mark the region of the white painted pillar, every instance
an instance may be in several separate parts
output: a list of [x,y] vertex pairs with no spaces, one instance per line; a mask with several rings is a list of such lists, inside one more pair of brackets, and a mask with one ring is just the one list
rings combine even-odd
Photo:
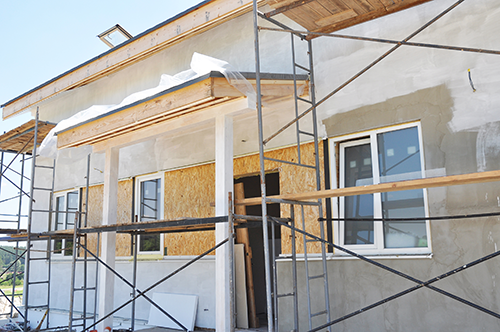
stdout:
[[[103,225],[117,224],[117,208],[118,186],[119,148],[108,148],[105,153],[104,187],[103,204]],[[114,309],[114,284],[115,278],[111,271],[101,265],[99,268],[99,318],[103,317]],[[115,269],[116,232],[103,232],[101,238],[101,259],[112,268]],[[98,325],[98,332],[104,332],[105,327],[113,327],[113,317],[111,316]]]
[[[228,193],[233,191],[233,120],[231,116],[220,115],[216,117],[215,130],[215,143],[216,191],[215,195],[216,209],[216,216],[228,216]],[[216,250],[216,332],[227,332],[232,331],[231,323],[230,292],[229,275],[230,273],[228,251],[228,245],[226,244]],[[228,223],[218,223],[216,226],[216,243],[223,241],[229,236]]]

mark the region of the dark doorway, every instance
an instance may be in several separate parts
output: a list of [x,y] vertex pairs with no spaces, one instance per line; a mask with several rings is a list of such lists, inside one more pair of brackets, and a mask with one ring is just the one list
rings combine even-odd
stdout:
[[[250,245],[252,250],[252,266],[254,282],[254,287],[256,310],[261,326],[267,324],[267,310],[265,280],[265,271],[263,241],[263,232],[260,226],[255,228],[249,228]],[[260,176],[256,175],[235,179],[235,183],[244,183],[244,188],[245,198],[257,197],[261,197]],[[272,173],[266,174],[266,192],[267,196],[275,195],[279,195],[279,173]],[[276,255],[281,254],[281,234],[279,226],[274,226]],[[262,216],[262,205],[246,206],[246,215]],[[267,204],[267,211],[269,216],[280,217],[280,204]],[[270,255],[272,254],[271,250],[272,242],[272,226],[268,226],[268,238],[270,251]]]

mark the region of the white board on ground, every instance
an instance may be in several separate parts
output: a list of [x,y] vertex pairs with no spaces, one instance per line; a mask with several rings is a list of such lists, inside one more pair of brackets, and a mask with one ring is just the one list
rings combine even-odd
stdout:
[[[194,330],[196,316],[198,304],[198,295],[191,295],[167,293],[153,293],[153,301],[157,304],[190,331]],[[160,326],[168,328],[183,330],[183,329],[154,306],[152,304],[151,306],[148,323],[148,325]]]

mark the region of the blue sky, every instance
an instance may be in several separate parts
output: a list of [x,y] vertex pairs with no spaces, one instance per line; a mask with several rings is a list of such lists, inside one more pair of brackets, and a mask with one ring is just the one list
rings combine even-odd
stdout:
[[[108,50],[108,46],[98,39],[97,35],[118,23],[134,36],[203,1],[201,0],[143,0],[139,1],[125,0],[92,0],[82,1],[60,0],[0,0],[0,105],[22,94],[64,72]],[[12,129],[29,120],[31,116],[29,112],[0,122],[0,134]],[[1,223],[2,219],[7,219],[2,214],[18,213],[18,199],[0,204],[0,228],[13,227],[10,223]],[[17,195],[19,191],[4,179],[1,183],[0,201]],[[9,172],[4,175],[19,185],[19,175]],[[17,160],[12,163],[13,169],[19,171],[21,163]],[[23,214],[27,213],[28,203],[26,199],[23,203]],[[30,164],[27,162],[25,175],[30,176]],[[8,164],[12,156],[7,156],[3,164]],[[29,193],[29,187],[26,182],[23,189]],[[23,217],[22,228],[27,226]]]
[[[102,1],[92,0],[82,1],[60,0],[22,0],[18,1],[0,0],[0,105],[4,103],[99,54],[110,49],[95,36],[118,23],[134,36],[201,2],[203,0],[110,0]],[[29,119],[29,114],[0,122],[0,133],[13,128]]]

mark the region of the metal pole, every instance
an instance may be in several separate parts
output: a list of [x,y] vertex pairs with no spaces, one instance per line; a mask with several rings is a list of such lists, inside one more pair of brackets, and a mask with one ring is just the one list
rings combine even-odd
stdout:
[[259,27],[260,30],[264,30],[271,31],[287,33],[300,34],[304,34],[312,36],[320,36],[354,40],[374,42],[388,44],[403,44],[403,46],[411,46],[416,47],[449,50],[463,52],[477,53],[495,55],[500,55],[500,51],[496,50],[475,48],[456,46],[425,43],[409,42],[405,42],[394,40],[368,37],[337,34],[314,32],[305,31],[282,28],[283,29],[264,27]]
[[[422,287],[426,287],[441,294],[451,298],[500,319],[500,314],[479,306],[469,301],[452,294],[439,288],[429,285],[433,283],[448,276],[469,268],[490,259],[500,255],[500,250],[493,253],[470,263],[464,265],[454,270],[432,279],[429,281],[425,282],[390,267],[345,248],[320,238],[315,235],[308,233],[303,230],[295,228],[296,231],[317,241],[322,242],[361,260],[406,279],[416,283],[418,288]],[[293,227],[274,218],[273,219],[275,222],[287,228]],[[404,291],[395,297],[402,296],[408,292]],[[313,329],[316,331],[328,326],[324,326]],[[366,311],[363,308],[360,313]],[[379,305],[388,301],[377,304]]]
[[[83,328],[85,331],[87,320],[87,295],[88,289],[87,291],[88,285],[87,279],[88,273],[88,256],[87,251],[84,251],[84,266],[83,285],[84,289],[83,300],[83,313],[84,317],[83,322]],[[87,172],[86,176],[85,199],[86,197],[85,204],[84,227],[87,227],[88,217],[88,204],[90,172],[90,161],[91,155],[89,154],[87,158]],[[83,237],[86,248],[88,244],[88,236],[86,233]],[[81,242],[82,237],[79,237],[79,241]]]
[[256,105],[258,117],[259,135],[259,146],[260,168],[262,208],[262,224],[263,234],[264,256],[265,269],[266,291],[267,312],[268,330],[270,332],[274,331],[271,291],[271,275],[269,257],[268,228],[268,219],[266,201],[266,191],[265,174],[264,155],[263,132],[263,124],[261,91],[260,68],[259,37],[257,7],[257,0],[253,0],[253,12],[254,34],[255,59],[256,81]]
[[[97,321],[97,310],[98,298],[97,293],[98,288],[99,266],[98,262],[96,259],[95,272],[95,281],[94,286],[95,290],[94,295],[94,310],[93,314],[94,320],[93,326],[95,326]],[[99,257],[100,251],[100,237],[101,233],[97,233],[96,256]]]
[[228,217],[229,239],[228,245],[229,265],[229,276],[230,298],[230,331],[234,332],[236,324],[236,312],[235,289],[235,280],[234,257],[234,243],[235,235],[233,213],[233,205],[232,192],[228,192]]
[[[51,269],[52,271],[51,260],[52,256],[51,251],[51,237],[48,238],[47,245],[47,249],[48,271],[48,281],[47,285],[48,293],[47,297],[48,313],[46,319],[46,325],[48,329],[50,326],[50,320],[51,312],[50,314],[51,284],[50,282],[51,278]],[[51,190],[49,200],[49,207],[48,226],[48,230],[52,229],[53,206],[54,200],[54,190],[55,182],[56,162],[55,158],[52,163],[52,177]]]
[[274,313],[275,327],[277,331],[279,327],[278,316],[278,293],[277,278],[276,259],[275,236],[275,227],[274,222],[271,221],[270,226],[271,224],[271,236],[272,240],[271,245],[272,259],[273,281],[273,297]]
[[[280,129],[263,141],[264,144],[266,144],[272,139],[281,133],[296,122],[306,115],[316,107],[322,104],[327,100],[344,88],[388,56],[402,46],[409,40],[414,37],[448,13],[463,2],[466,0],[460,0],[455,3],[442,12],[437,16],[424,25],[392,48],[356,74],[344,83],[321,99],[317,104],[303,112],[296,118],[285,125]],[[255,28],[258,30],[258,27]]]
[[[133,299],[136,295],[137,279],[137,259],[138,249],[137,245],[138,235],[135,233],[136,234],[132,235],[133,241],[133,268],[132,295]],[[135,306],[136,302],[134,301],[132,302],[131,321],[131,331],[134,332],[135,330]]]
[[292,230],[291,228],[292,246],[292,268],[293,282],[294,304],[294,332],[299,332],[299,319],[298,306],[298,302],[297,271],[296,247],[295,226],[295,216],[294,205],[290,205],[290,212],[291,222]]
[[[104,317],[100,317],[100,319],[96,322],[87,328],[87,330],[93,327],[108,317],[112,315],[122,309],[135,300],[143,295],[147,299],[146,295],[144,294],[148,292],[159,285],[167,280],[185,269],[204,257],[213,252],[220,247],[228,242],[230,238],[226,238],[226,239],[220,242],[214,247],[201,254],[183,265],[175,270],[165,277],[161,279],[146,289],[142,291],[138,291],[139,294],[132,298],[113,310]],[[109,269],[114,273],[117,274],[113,269]],[[107,265],[104,262],[100,261],[103,265]],[[126,283],[129,281],[122,280]],[[152,304],[155,305],[155,303],[151,301]],[[160,312],[163,309],[159,308]],[[93,254],[89,252],[91,255]]]
[[[317,190],[321,191],[321,178],[320,169],[318,132],[317,125],[317,116],[316,101],[315,90],[314,67],[313,48],[311,40],[308,40],[309,65],[310,67],[310,80],[311,100],[314,107],[312,111],[313,125],[314,141],[315,155],[316,177]],[[323,270],[324,278],[323,276],[325,299],[325,308],[327,321],[330,321],[330,314],[329,291],[326,255],[326,245],[322,241],[321,248]],[[323,217],[322,199],[318,199],[319,206],[318,207],[318,217]],[[320,235],[322,239],[325,239],[324,222],[320,222]],[[330,326],[327,331],[331,331]]]
[[35,177],[36,156],[37,150],[38,130],[39,108],[37,107],[35,123],[34,144],[32,157],[32,165],[31,182],[29,200],[29,206],[27,234],[28,234],[26,244],[27,242],[27,250],[25,264],[25,277],[24,296],[23,300],[25,307],[25,316],[24,314],[25,321],[24,328],[24,332],[28,332],[28,326],[29,294],[30,272],[30,260],[31,234],[33,202],[33,198]]
[[[73,247],[71,281],[70,305],[69,310],[69,316],[68,331],[72,331],[73,321],[74,302],[75,288],[76,269],[77,253],[78,249],[77,242],[78,224],[79,218],[79,213],[78,210],[75,214],[74,226],[73,239]],[[85,308],[84,311],[85,314]]]
[[[17,230],[19,234],[20,228],[22,208],[22,203],[23,197],[20,193],[19,198],[18,214],[17,221]],[[17,268],[17,264],[15,264],[13,273],[14,277],[13,285],[12,290],[12,303],[14,303],[15,299],[15,290],[16,282]],[[23,188],[24,170],[24,164],[25,156],[26,155],[22,154],[21,167],[21,172],[20,187]],[[15,255],[18,256],[19,246],[19,241],[16,241]],[[1,157],[1,161],[3,167],[3,163],[4,153],[2,150]],[[11,305],[10,315],[12,318],[14,308]],[[0,169],[1,171],[1,167],[0,165]],[[1,182],[1,178],[0,176],[0,180]],[[1,189],[1,185],[0,183],[0,187]]]
[[[294,96],[295,114],[296,118],[299,114],[298,99],[297,87],[296,74],[296,64],[295,47],[294,34],[290,33],[291,38],[291,42],[292,60],[293,79],[294,87]],[[300,143],[301,145],[300,136],[300,125],[298,120],[296,123],[296,133],[297,147],[298,159],[298,163],[301,164],[301,148]]]

